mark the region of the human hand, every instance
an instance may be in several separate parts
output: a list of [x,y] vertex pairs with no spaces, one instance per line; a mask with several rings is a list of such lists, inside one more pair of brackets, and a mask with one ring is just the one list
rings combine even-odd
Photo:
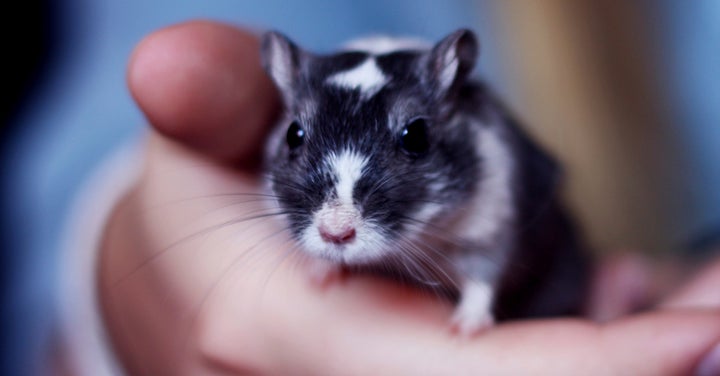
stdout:
[[[247,32],[212,22],[190,22],[156,32],[139,44],[129,67],[128,82],[134,97],[153,126],[147,142],[141,176],[134,189],[119,203],[108,225],[103,244],[99,277],[104,316],[118,356],[131,374],[375,374],[630,374],[635,375],[690,374],[713,345],[720,343],[720,297],[704,283],[672,297],[665,308],[600,324],[575,318],[504,323],[470,340],[453,337],[447,328],[452,307],[430,295],[370,277],[354,276],[321,290],[309,283],[304,267],[286,253],[293,245],[271,216],[242,221],[249,216],[270,214],[263,199],[257,162],[264,135],[279,108],[276,92],[260,68],[256,39]],[[716,297],[702,309],[692,309],[697,301],[690,298],[698,290]]]

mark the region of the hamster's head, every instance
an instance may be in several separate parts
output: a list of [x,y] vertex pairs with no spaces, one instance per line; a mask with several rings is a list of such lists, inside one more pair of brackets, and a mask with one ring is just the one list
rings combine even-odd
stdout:
[[455,212],[462,211],[463,203],[473,194],[479,173],[472,126],[463,117],[457,104],[461,89],[474,66],[477,53],[477,42],[471,31],[459,30],[434,45],[425,46],[400,40],[377,38],[353,44],[357,47],[333,55],[318,55],[304,51],[283,35],[273,32],[266,34],[261,42],[264,67],[275,83],[284,101],[285,111],[268,144],[266,163],[271,186],[288,221],[291,231],[306,253],[342,264],[354,265],[378,262],[408,249],[427,227]]

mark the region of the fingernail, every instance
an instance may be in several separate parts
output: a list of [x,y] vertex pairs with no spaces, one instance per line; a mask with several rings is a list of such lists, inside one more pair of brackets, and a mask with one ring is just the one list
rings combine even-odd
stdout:
[[720,376],[720,342],[709,351],[699,363],[695,373],[696,376]]

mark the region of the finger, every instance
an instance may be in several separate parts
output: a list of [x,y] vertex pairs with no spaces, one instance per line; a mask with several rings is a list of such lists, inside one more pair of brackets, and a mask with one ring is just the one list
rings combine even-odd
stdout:
[[[677,312],[669,310],[625,319],[602,325],[580,320],[555,320],[515,322],[501,325],[468,341],[451,335],[448,326],[451,308],[430,297],[393,284],[363,277],[350,278],[345,283],[321,292],[308,286],[297,271],[279,269],[271,280],[264,279],[262,299],[255,299],[251,310],[239,299],[231,299],[238,307],[227,306],[208,322],[204,353],[208,358],[231,368],[247,366],[248,362],[254,362],[255,368],[277,374],[299,371],[310,374],[509,374],[601,374],[665,375],[689,374],[712,345],[720,341],[720,315],[712,312]],[[246,289],[252,285],[245,274]],[[244,314],[255,319],[239,319]]]
[[651,265],[649,261],[636,254],[627,253],[620,256],[610,257],[598,263],[597,271],[594,278],[588,310],[588,315],[595,320],[603,322],[611,320],[648,305],[652,295]]
[[[397,321],[398,328],[375,324],[359,328],[341,327],[352,336],[329,337],[334,341],[324,347],[332,350],[325,351],[323,358],[332,358],[341,367],[347,367],[355,374],[378,374],[373,370],[388,370],[387,374],[475,374],[510,375],[533,374],[574,375],[691,375],[700,361],[720,339],[720,315],[708,313],[688,314],[669,313],[664,314],[640,316],[600,328],[588,322],[564,320],[537,322],[524,322],[501,326],[469,342],[447,336],[446,332],[436,331],[436,336],[417,327],[411,328]],[[367,356],[357,358],[354,364],[346,361],[347,354],[362,354]],[[393,359],[394,369],[386,367],[388,359]],[[322,365],[322,359],[314,360]]]
[[667,312],[631,316],[626,319],[601,326],[582,321],[558,320],[539,322],[520,322],[502,327],[477,340],[478,345],[465,349],[468,358],[474,354],[483,354],[485,367],[479,368],[488,374],[508,375],[523,374],[592,375],[691,375],[703,357],[720,339],[720,314],[708,312]]
[[637,316],[608,325],[602,332],[601,348],[611,361],[615,374],[658,375],[685,375],[694,374],[701,360],[720,339],[720,314],[716,312],[669,311]]
[[274,87],[260,65],[257,38],[249,32],[219,23],[204,21],[192,21],[169,27],[149,35],[136,48],[128,66],[128,84],[132,95],[155,129],[166,136],[216,159],[228,162],[241,162],[245,163],[257,159],[264,134],[276,113],[279,104]]
[[720,257],[718,259],[701,268],[700,272],[681,288],[668,297],[662,305],[664,307],[670,307],[715,308],[720,308],[720,277]]

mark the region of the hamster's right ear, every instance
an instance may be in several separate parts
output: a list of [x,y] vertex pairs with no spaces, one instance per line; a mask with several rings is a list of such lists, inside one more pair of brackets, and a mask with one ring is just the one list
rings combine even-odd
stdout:
[[298,80],[301,62],[304,52],[298,47],[288,38],[279,32],[272,31],[264,34],[261,41],[261,56],[263,67],[275,83],[282,95],[286,105],[290,105],[294,90]]
[[441,97],[445,96],[465,80],[474,68],[477,58],[479,48],[476,36],[471,30],[465,29],[460,29],[447,36],[435,45],[430,52],[427,69],[431,82],[437,95]]

